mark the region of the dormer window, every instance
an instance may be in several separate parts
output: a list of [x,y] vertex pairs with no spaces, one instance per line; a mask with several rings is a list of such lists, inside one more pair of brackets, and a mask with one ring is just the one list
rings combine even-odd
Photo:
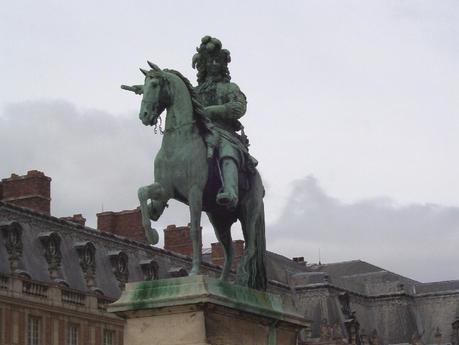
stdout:
[[94,288],[95,284],[96,263],[95,258],[96,249],[95,245],[91,242],[87,241],[88,242],[81,242],[76,244],[75,247],[77,251],[79,258],[80,266],[85,276],[86,284],[89,288]]
[[10,268],[11,272],[15,272],[18,270],[20,261],[22,257],[23,250],[22,235],[23,229],[20,223],[16,222],[11,222],[9,223],[0,225],[0,229],[4,239],[7,252],[9,255]]
[[61,255],[60,247],[61,239],[57,232],[46,232],[40,234],[39,237],[40,240],[44,249],[44,255],[48,264],[48,268],[51,278],[55,280],[59,275],[59,270],[60,270],[62,254]]
[[128,280],[129,275],[128,264],[128,257],[126,253],[122,251],[113,251],[109,253],[110,262],[112,266],[112,270],[117,280],[118,280],[120,289],[124,289],[125,284]]

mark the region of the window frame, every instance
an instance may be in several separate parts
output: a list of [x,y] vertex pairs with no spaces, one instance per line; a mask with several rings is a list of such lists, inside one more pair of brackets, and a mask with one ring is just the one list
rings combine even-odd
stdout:
[[[80,324],[76,323],[69,322],[67,326],[67,331],[66,344],[69,345],[79,345],[80,343]],[[74,338],[71,337],[74,336]]]
[[42,318],[39,316],[33,314],[29,314],[28,316],[27,323],[27,345],[41,345],[42,343],[42,338],[41,340],[42,332],[42,328],[41,330],[42,322]]
[[[116,345],[116,331],[113,329],[106,328],[103,330],[103,334],[102,345]],[[109,336],[111,337],[111,341],[107,341],[107,336]]]

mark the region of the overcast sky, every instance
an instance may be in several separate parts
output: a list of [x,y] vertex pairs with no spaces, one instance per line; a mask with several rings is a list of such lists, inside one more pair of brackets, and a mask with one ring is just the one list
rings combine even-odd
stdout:
[[[4,3],[0,15],[0,177],[37,168],[52,177],[52,213],[58,217],[82,212],[95,227],[95,213],[105,210],[131,209],[137,206],[136,191],[139,186],[151,183],[154,157],[162,138],[137,120],[140,97],[120,90],[119,84],[140,83],[143,77],[138,70],[149,58],[161,67],[177,69],[194,81],[191,59],[202,36],[208,34],[220,38],[233,57],[230,66],[232,78],[248,96],[248,113],[242,120],[252,143],[251,152],[257,158],[267,191],[266,206],[268,248],[288,256],[304,256],[307,261],[317,262],[320,247],[323,262],[361,259],[421,281],[459,279],[459,166],[457,150],[459,146],[459,1],[429,1],[238,1],[21,1]],[[187,208],[172,202],[157,228],[173,223],[182,224],[189,222]],[[205,245],[216,240],[205,219]]]

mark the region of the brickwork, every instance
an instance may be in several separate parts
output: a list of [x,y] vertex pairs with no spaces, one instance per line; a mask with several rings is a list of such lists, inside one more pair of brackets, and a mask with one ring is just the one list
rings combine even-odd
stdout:
[[17,312],[18,318],[18,341],[19,345],[25,345],[26,324],[25,321],[25,312],[21,310]]
[[101,345],[102,343],[102,331],[100,326],[97,326],[95,329],[95,345]]
[[[101,269],[90,273],[91,262],[97,262],[99,268],[109,268],[112,249],[122,250],[129,259],[129,281],[139,281],[146,278],[142,268],[145,262],[155,261],[160,279],[186,275],[190,271],[191,259],[159,249],[82,228],[86,221],[81,214],[60,218],[73,223],[64,224],[54,217],[48,217],[5,204],[7,202],[49,214],[50,204],[50,178],[37,171],[30,171],[24,176],[13,175],[0,181],[0,218],[4,234],[9,233],[11,220],[19,224],[20,232],[17,265],[25,275],[13,274],[8,262],[13,256],[6,248],[11,245],[9,236],[0,236],[0,264],[5,263],[0,274],[0,345],[26,345],[29,314],[39,318],[40,345],[60,345],[66,343],[69,324],[77,325],[79,345],[103,345],[105,330],[112,330],[116,345],[122,345],[124,321],[106,312],[106,305],[120,294],[113,270]],[[349,295],[349,312],[354,311],[362,330],[367,330],[366,339],[375,331],[377,341],[363,343],[382,344],[407,343],[412,337],[417,319],[426,324],[424,339],[426,344],[434,344],[451,342],[455,345],[459,345],[459,281],[443,282],[425,284],[409,280],[360,261],[325,265],[307,265],[303,257],[296,257],[292,260],[267,252],[267,267],[271,282],[269,291],[278,294],[287,294],[295,288],[295,302],[316,325],[301,344],[329,345],[346,344],[346,316],[340,296],[344,293]],[[98,230],[145,242],[140,209],[117,212],[105,212],[97,214]],[[45,254],[39,239],[42,233],[50,231],[60,233],[62,249],[75,251],[61,262],[60,277],[66,277],[65,283],[32,280],[48,276],[49,267],[41,256]],[[171,225],[164,230],[166,250],[190,256],[193,252],[189,226],[178,227]],[[223,249],[219,243],[212,243],[212,252],[204,254],[203,273],[218,277],[220,272],[216,266],[207,264],[210,260],[217,265],[223,265]],[[320,328],[324,319],[328,325],[340,325],[344,337],[330,337],[334,332]],[[244,241],[233,241],[235,256],[232,267],[236,266],[243,253]],[[87,272],[94,275],[91,290],[73,291],[85,286]],[[69,299],[64,290],[77,296]],[[442,336],[437,338],[437,327],[441,330]],[[79,249],[93,248],[84,253]],[[46,207],[39,203],[45,201]],[[66,283],[72,286],[65,288]]]
[[142,242],[146,242],[145,234],[143,229],[140,208],[135,208],[137,209],[117,212],[108,211],[108,212],[97,213],[97,228],[98,230],[110,233],[129,238],[136,241]]
[[293,256],[292,261],[298,263],[299,265],[306,266],[307,262],[304,259],[304,257],[294,257]]
[[[212,263],[216,265],[222,266],[224,262],[224,253],[223,246],[218,242],[210,244],[212,250],[211,257]],[[235,269],[239,261],[243,254],[244,248],[244,240],[234,240],[233,243],[233,247],[234,255],[232,263],[232,268]]]
[[51,317],[46,317],[45,320],[45,332],[44,336],[45,344],[49,344],[51,345],[53,342],[53,321]]
[[45,214],[50,215],[50,203],[51,199],[50,194],[50,186],[51,178],[44,175],[44,173],[36,170],[30,170],[23,176],[19,176],[13,173],[10,178],[2,179],[1,184],[0,191],[1,200],[5,202],[11,203],[20,207],[28,208]]
[[83,217],[82,214],[74,214],[73,216],[65,217],[61,217],[60,219],[73,222],[79,224],[83,226],[85,226],[86,218]]
[[118,334],[118,341],[117,345],[123,345],[124,343],[124,331],[119,331]]
[[61,319],[60,321],[59,319],[59,335],[58,340],[59,338],[59,344],[65,344],[65,320]]
[[[192,256],[192,242],[190,234],[190,226],[177,227],[174,225],[169,225],[164,231],[164,249],[168,250],[188,256]],[[201,244],[201,252],[202,250],[202,242]]]
[[[118,341],[114,345],[122,345],[121,341],[124,327],[124,321],[114,315],[99,309],[96,302],[98,297],[93,295],[86,295],[87,302],[82,306],[74,306],[70,308],[62,303],[60,286],[49,285],[50,290],[47,297],[25,295],[20,288],[23,279],[12,275],[10,279],[9,289],[0,291],[0,345],[26,345],[28,329],[31,315],[38,320],[39,331],[38,336],[39,344],[52,345],[63,345],[67,343],[68,328],[70,324],[77,326],[79,345],[90,345],[103,344],[103,330],[108,329],[115,332],[115,336]],[[97,335],[91,339],[89,335],[92,332]]]
[[4,332],[4,340],[5,344],[8,344],[12,342],[12,313],[11,308],[12,307],[8,306],[4,309],[4,328],[3,326]]
[[82,335],[82,344],[89,344],[90,342],[90,326],[88,322],[83,322],[85,323],[82,323],[81,331]]

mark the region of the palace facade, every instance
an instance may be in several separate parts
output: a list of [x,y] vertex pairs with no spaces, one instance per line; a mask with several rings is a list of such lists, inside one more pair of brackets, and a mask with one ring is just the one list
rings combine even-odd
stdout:
[[[38,171],[30,171],[24,176],[12,175],[0,182],[0,345],[123,345],[124,320],[106,311],[106,306],[119,297],[127,282],[182,276],[187,275],[191,265],[191,241],[188,227],[169,226],[164,231],[164,249],[147,245],[143,234],[139,209],[117,212],[105,212],[97,214],[97,229],[86,227],[83,215],[60,218],[51,216],[50,178]],[[442,282],[422,283],[396,274],[362,261],[352,261],[327,264],[306,264],[302,258],[288,258],[268,251],[267,256],[269,291],[283,296],[286,302],[294,304],[312,323],[312,328],[300,335],[300,343],[307,344],[441,344],[459,344],[459,280]],[[222,247],[215,242],[210,249],[203,249],[203,273],[218,277],[223,257]],[[234,241],[236,264],[244,249],[244,241]]]

